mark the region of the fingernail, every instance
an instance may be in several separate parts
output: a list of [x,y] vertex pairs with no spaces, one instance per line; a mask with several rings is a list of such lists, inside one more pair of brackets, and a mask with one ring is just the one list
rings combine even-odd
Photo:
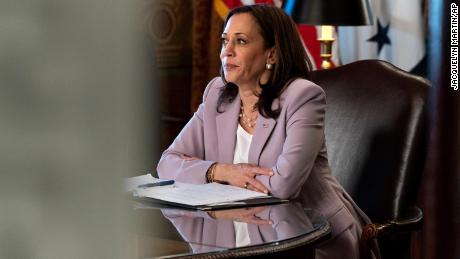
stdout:
[[273,224],[273,221],[269,221],[269,224]]
[[267,194],[268,194],[268,190],[264,190],[264,193]]
[[272,172],[270,172],[270,176],[273,176],[275,174]]

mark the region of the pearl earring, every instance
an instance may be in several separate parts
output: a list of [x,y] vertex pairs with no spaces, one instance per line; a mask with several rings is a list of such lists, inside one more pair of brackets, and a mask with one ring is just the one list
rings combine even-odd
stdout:
[[272,70],[273,68],[273,64],[271,64],[267,63],[266,66],[267,71],[268,70]]

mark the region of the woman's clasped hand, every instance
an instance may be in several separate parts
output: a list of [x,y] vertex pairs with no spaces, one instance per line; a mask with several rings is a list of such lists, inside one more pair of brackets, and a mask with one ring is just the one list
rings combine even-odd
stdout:
[[268,189],[256,178],[259,176],[264,176],[269,177],[273,176],[273,171],[269,168],[260,167],[252,164],[244,163],[237,164],[217,164],[215,170],[214,180],[218,182],[224,182],[236,186],[244,188],[255,191],[262,192],[268,194]]

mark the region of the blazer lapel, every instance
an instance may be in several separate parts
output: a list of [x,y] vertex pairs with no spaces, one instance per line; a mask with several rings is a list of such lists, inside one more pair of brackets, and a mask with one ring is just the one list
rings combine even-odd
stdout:
[[272,118],[266,118],[261,115],[259,115],[256,121],[256,126],[250,147],[248,161],[249,163],[258,165],[260,156],[264,146],[268,140],[270,135],[274,128],[276,124],[276,120]]
[[219,162],[224,163],[233,163],[233,159],[236,142],[236,134],[238,123],[240,107],[239,96],[237,96],[232,103],[225,105],[225,111],[217,115],[216,119],[217,129],[219,157]]

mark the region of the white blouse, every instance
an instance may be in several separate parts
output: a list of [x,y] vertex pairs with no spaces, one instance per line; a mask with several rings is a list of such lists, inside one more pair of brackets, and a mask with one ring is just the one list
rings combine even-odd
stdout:
[[[238,124],[236,144],[234,154],[233,164],[242,163],[248,163],[248,158],[249,150],[252,139],[252,135],[247,132],[242,128],[240,124]],[[246,246],[250,244],[250,240],[248,230],[247,223],[233,221],[235,231],[236,247]]]

